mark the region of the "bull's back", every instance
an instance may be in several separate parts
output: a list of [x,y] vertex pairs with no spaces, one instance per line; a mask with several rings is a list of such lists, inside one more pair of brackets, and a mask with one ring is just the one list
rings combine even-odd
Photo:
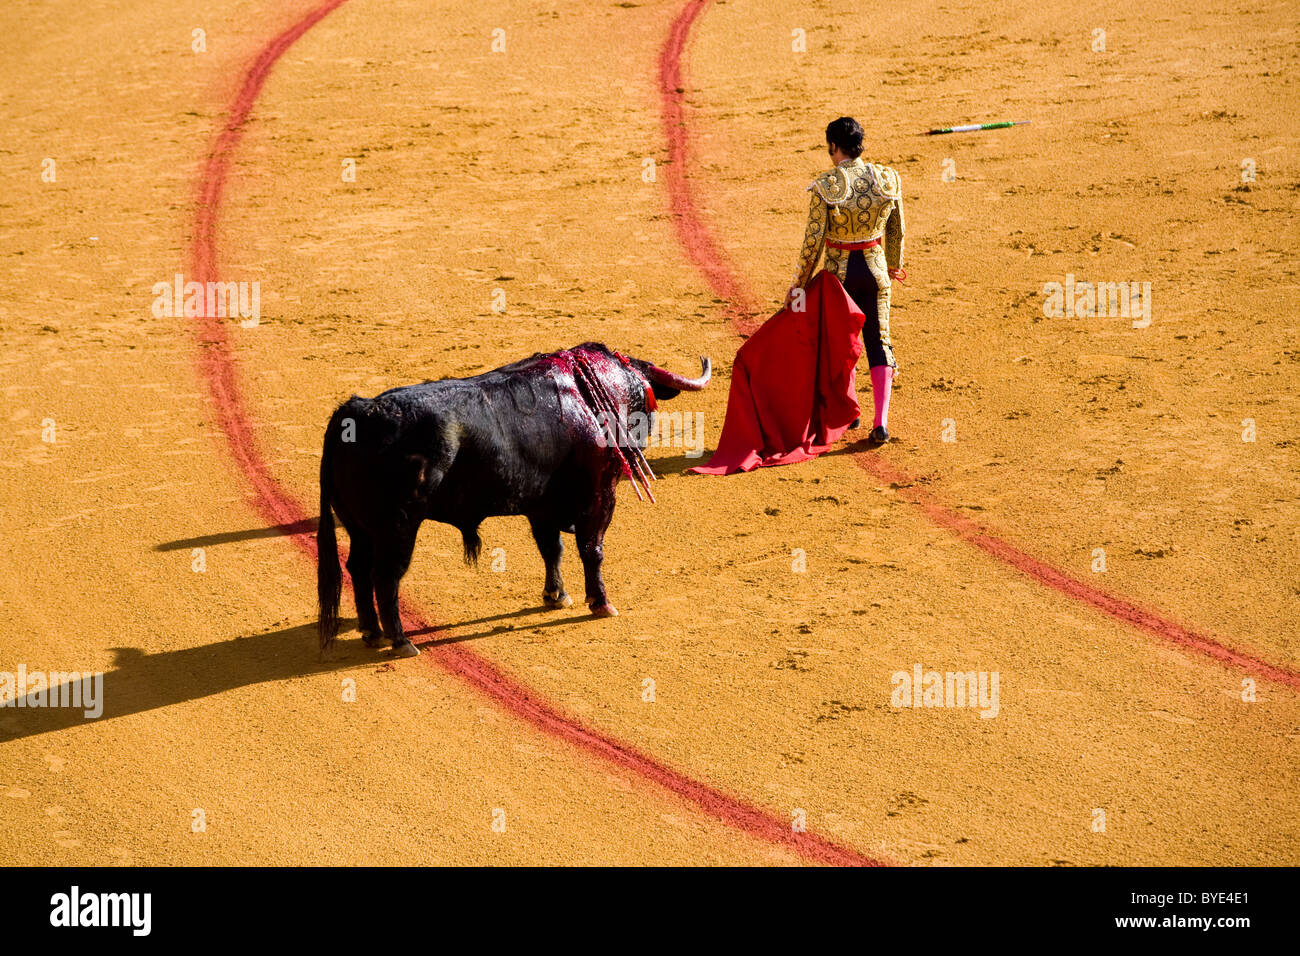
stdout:
[[423,399],[435,405],[446,429],[456,434],[455,456],[442,481],[442,493],[431,503],[437,520],[452,520],[464,515],[481,517],[527,513],[553,493],[557,482],[563,483],[572,467],[582,432],[573,426],[574,408],[548,377],[495,372],[456,383],[429,383],[443,387]]
[[392,389],[373,399],[353,398],[339,407],[331,421],[335,481],[342,507],[335,506],[345,522],[382,523],[418,504],[427,517],[462,527],[494,515],[524,514],[542,507],[567,483],[574,481],[578,448],[591,439],[582,417],[584,413],[550,376],[500,370],[469,379],[452,379]]

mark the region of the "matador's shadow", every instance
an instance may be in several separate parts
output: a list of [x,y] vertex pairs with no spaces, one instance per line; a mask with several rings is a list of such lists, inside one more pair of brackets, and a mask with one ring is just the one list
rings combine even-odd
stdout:
[[649,463],[656,476],[661,479],[685,475],[688,469],[705,463],[709,460],[711,450],[697,456],[681,455],[651,459]]
[[[707,462],[712,450],[701,456],[691,457],[684,455],[654,459],[649,462],[658,478],[689,477],[701,477],[686,474],[688,469]],[[869,438],[869,430],[861,433],[850,432],[830,449],[817,457],[825,458],[841,455],[855,455],[877,451],[883,446]]]

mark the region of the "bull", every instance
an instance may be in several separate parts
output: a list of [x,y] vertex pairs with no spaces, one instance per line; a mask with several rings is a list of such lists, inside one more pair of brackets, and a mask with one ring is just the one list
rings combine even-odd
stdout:
[[614,513],[616,485],[622,476],[632,479],[639,495],[653,475],[642,453],[646,437],[626,430],[631,413],[651,414],[659,401],[704,388],[710,379],[710,360],[701,356],[702,376],[688,379],[640,359],[625,357],[596,342],[533,357],[470,378],[433,381],[389,390],[372,399],[353,397],[336,409],[327,426],[320,466],[320,518],[318,536],[319,637],[322,653],[338,636],[341,575],[334,519],[336,514],[351,538],[347,566],[352,581],[360,633],[367,647],[392,645],[395,655],[409,657],[419,652],[404,634],[399,611],[398,586],[410,563],[420,525],[427,519],[452,525],[461,532],[466,562],[475,562],[482,548],[478,528],[487,516],[526,516],[546,568],[542,601],[549,610],[572,605],[561,577],[562,532],[575,535],[584,570],[586,603],[597,618],[616,615],[602,578],[603,538]]

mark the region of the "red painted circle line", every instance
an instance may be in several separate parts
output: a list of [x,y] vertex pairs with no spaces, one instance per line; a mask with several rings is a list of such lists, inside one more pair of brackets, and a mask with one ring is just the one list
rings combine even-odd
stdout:
[[[1099,610],[1168,643],[1216,660],[1226,666],[1300,690],[1300,671],[1277,665],[1179,624],[1161,612],[1145,608],[1086,583],[1007,542],[983,526],[937,500],[917,479],[870,452],[852,455],[854,461],[880,481],[897,487],[901,495],[919,508],[933,523],[1056,591]],[[730,304],[735,329],[742,334],[751,331],[755,323],[743,315],[758,311],[755,296],[718,245],[695,202],[687,171],[691,160],[684,106],[684,85],[681,61],[691,27],[710,0],[689,0],[674,21],[660,58],[660,88],[664,132],[669,144],[664,176],[678,237],[687,256],[706,279],[716,295]]]
[[[478,654],[457,645],[433,645],[421,656],[456,676],[528,724],[595,757],[660,786],[696,806],[706,814],[753,837],[785,848],[811,861],[837,865],[881,865],[885,863],[811,832],[795,832],[789,822],[676,770],[622,742],[568,716]],[[276,61],[298,38],[347,0],[325,0],[263,46],[246,71],[201,172],[190,256],[191,280],[205,283],[218,280],[217,226],[231,161],[257,98]],[[278,525],[290,525],[307,520],[306,510],[279,486],[260,452],[250,416],[245,408],[225,322],[218,318],[202,318],[196,324],[198,372],[208,387],[217,422],[240,473],[251,486],[255,508],[265,520]],[[402,613],[407,629],[419,631],[434,630],[405,602]],[[307,532],[293,535],[294,542],[311,557],[316,555],[316,538]],[[427,635],[420,644],[435,639]]]

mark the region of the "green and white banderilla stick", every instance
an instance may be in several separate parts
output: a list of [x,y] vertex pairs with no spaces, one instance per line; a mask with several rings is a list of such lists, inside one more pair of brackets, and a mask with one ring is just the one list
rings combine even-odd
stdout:
[[1005,121],[982,124],[975,124],[951,127],[931,129],[922,135],[933,135],[979,131],[1013,127],[1023,125],[1029,125],[1032,121]]

